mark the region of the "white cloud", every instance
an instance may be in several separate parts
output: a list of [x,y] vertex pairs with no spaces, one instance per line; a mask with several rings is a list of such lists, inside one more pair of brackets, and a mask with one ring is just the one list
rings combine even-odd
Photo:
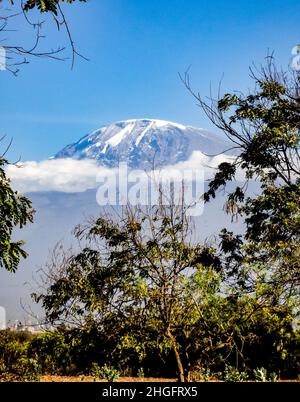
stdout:
[[[115,174],[118,169],[111,169],[98,166],[95,160],[85,159],[86,160],[63,159],[52,159],[38,162],[34,161],[22,162],[17,166],[13,165],[9,165],[6,170],[8,176],[12,181],[13,187],[17,190],[23,193],[42,191],[77,192],[83,192],[89,189],[97,188],[99,184],[97,180],[100,176],[107,177]],[[163,168],[164,173],[168,171],[172,172],[172,168],[180,170],[188,169],[203,170],[206,178],[212,177],[216,167],[222,162],[231,158],[228,156],[220,155],[213,158],[207,157],[196,150],[188,161],[182,162],[175,165]]]
[[57,160],[47,160],[39,162],[31,161],[21,163],[17,166],[13,165],[9,165],[6,170],[8,176],[12,181],[14,188],[21,192],[51,191],[70,192],[82,192],[97,187],[96,176],[101,170],[105,173],[108,169],[98,167],[94,160],[84,160],[61,159]]

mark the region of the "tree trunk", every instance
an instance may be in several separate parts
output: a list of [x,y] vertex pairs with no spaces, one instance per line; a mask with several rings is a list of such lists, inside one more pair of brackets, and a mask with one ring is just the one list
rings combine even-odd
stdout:
[[177,364],[178,372],[178,378],[179,382],[184,382],[186,381],[185,376],[185,374],[179,351],[178,350],[175,337],[174,337],[169,328],[167,328],[166,333],[167,337],[170,339],[175,356]]

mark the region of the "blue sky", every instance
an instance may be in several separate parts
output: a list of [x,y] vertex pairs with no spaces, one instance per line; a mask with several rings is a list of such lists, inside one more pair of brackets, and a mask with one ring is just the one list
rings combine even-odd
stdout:
[[[216,91],[220,79],[224,73],[223,90],[247,90],[253,86],[248,76],[248,66],[254,62],[260,65],[269,50],[274,50],[279,64],[286,68],[290,61],[292,47],[300,42],[299,18],[300,12],[300,3],[295,0],[242,1],[232,0],[92,0],[87,3],[65,8],[78,50],[91,59],[87,62],[77,59],[74,69],[70,71],[70,62],[58,62],[46,60],[32,60],[31,64],[23,66],[17,79],[7,72],[0,71],[1,106],[0,111],[0,133],[12,137],[14,141],[9,154],[10,160],[21,156],[22,160],[43,160],[61,148],[104,124],[123,119],[146,117],[164,119],[200,127],[211,128],[211,126],[181,83],[177,72],[183,72],[191,65],[191,77],[194,87],[204,95],[209,95],[210,83]],[[44,48],[66,43],[66,38],[62,32],[59,36],[50,26],[44,41]],[[29,33],[20,27],[22,40],[30,41]]]

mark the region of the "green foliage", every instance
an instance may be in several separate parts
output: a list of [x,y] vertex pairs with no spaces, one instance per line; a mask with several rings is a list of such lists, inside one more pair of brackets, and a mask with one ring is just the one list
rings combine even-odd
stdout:
[[200,367],[190,373],[190,381],[195,382],[206,382],[210,381],[212,377],[212,373],[210,368],[208,367]]
[[23,381],[25,382],[32,381],[36,382],[40,380],[42,369],[36,357],[30,357],[28,353],[28,348],[31,342],[35,337],[28,333],[19,333],[7,330],[4,331],[0,331],[0,381]]
[[42,374],[41,368],[36,359],[33,359],[25,357],[21,357],[16,363],[16,364],[9,368],[3,362],[0,368],[0,382],[9,382],[13,381],[24,382],[39,382]]
[[[41,12],[43,13],[48,12],[52,13],[57,16],[57,10],[61,3],[66,3],[70,4],[75,2],[77,0],[25,0],[23,7],[23,10],[27,12],[28,11],[33,9],[36,8]],[[8,0],[9,3],[14,4],[14,0]],[[88,0],[78,0],[77,1],[81,2],[85,2]],[[1,3],[3,1],[1,0],[0,0]]]
[[[59,363],[59,367],[76,365],[78,371],[91,366],[94,356],[98,356],[97,366],[102,367],[107,361],[126,372],[129,366],[135,374],[135,367],[143,366],[150,373],[158,375],[175,375],[174,348],[180,357],[187,376],[189,371],[197,373],[199,365],[213,372],[223,370],[224,364],[244,366],[251,370],[261,365],[271,371],[275,369],[292,376],[297,372],[296,352],[299,348],[299,340],[293,328],[293,304],[265,306],[256,298],[246,293],[237,294],[232,282],[228,290],[224,281],[225,271],[213,262],[209,268],[204,263],[213,249],[206,248],[206,259],[199,259],[199,246],[195,245],[189,248],[180,244],[175,240],[177,248],[170,253],[171,243],[166,234],[170,229],[164,219],[164,227],[160,226],[159,214],[154,216],[159,236],[162,231],[164,236],[149,239],[142,231],[145,216],[135,217],[135,224],[125,219],[123,226],[101,218],[89,230],[88,234],[104,237],[110,246],[104,246],[105,255],[101,250],[86,248],[76,256],[61,257],[59,275],[54,277],[46,294],[37,295],[37,299],[42,301],[51,319],[63,318],[65,313],[69,319],[85,319],[85,326],[80,330],[73,330],[60,335],[63,344],[61,355],[68,356],[67,362]],[[32,353],[42,352],[42,356],[56,357],[56,361],[60,361],[60,346],[54,343],[49,351],[38,346]],[[238,251],[239,242],[228,233],[224,233],[224,247],[230,248],[232,243]],[[162,301],[163,289],[169,285],[175,299],[168,299],[168,292]],[[180,263],[185,267],[194,265],[187,276],[180,272]],[[169,312],[168,321],[160,314],[163,307]],[[166,321],[172,327],[171,337],[166,335]],[[152,281],[152,276],[159,273],[163,281]],[[58,335],[52,334],[45,341],[45,346]],[[173,263],[180,275],[174,276]],[[164,272],[168,272],[167,282],[163,276]],[[155,244],[158,238],[164,243]],[[185,250],[183,257],[180,250]],[[172,308],[168,311],[169,302]]]
[[40,334],[34,337],[29,344],[27,350],[27,355],[32,358],[37,358],[39,366],[44,374],[60,374],[65,373],[72,374],[72,368],[75,373],[77,368],[74,369],[74,364],[71,353],[72,346],[70,343],[69,335],[68,331],[64,332],[64,331],[59,330],[54,332],[48,332]]
[[142,367],[140,367],[137,372],[137,376],[140,378],[144,378],[145,377],[144,368]]
[[18,381],[27,382],[39,382],[40,380],[41,375],[42,371],[41,367],[36,359],[30,358],[26,358],[24,357],[19,360],[15,368],[14,369],[17,374],[18,380]]
[[253,371],[255,381],[260,382],[276,382],[278,378],[277,377],[276,373],[270,373],[270,375],[268,375],[268,373],[266,369],[262,367],[263,368],[258,368]]
[[0,360],[3,366],[9,370],[11,370],[17,365],[19,360],[27,356],[27,348],[32,338],[31,334],[25,333],[17,333],[9,330],[0,331]]
[[221,376],[222,380],[226,382],[244,382],[248,380],[249,378],[248,374],[244,371],[240,371],[234,367],[227,365],[226,364],[224,371]]
[[111,366],[105,364],[105,365],[101,367],[100,368],[98,364],[94,362],[92,365],[91,370],[92,377],[93,376],[97,378],[104,379],[105,379],[112,382],[120,377],[120,372],[115,368]]
[[[76,375],[91,374],[96,378],[102,378],[109,379],[116,374],[114,367],[119,367],[118,374],[142,377],[146,374],[150,376],[174,377],[176,373],[172,349],[158,342],[147,343],[143,356],[139,361],[129,348],[120,348],[114,353],[117,343],[110,343],[111,334],[101,334],[101,329],[93,330],[87,328],[83,330],[67,329],[61,328],[57,331],[36,335],[6,331],[0,331],[0,381],[38,381],[41,375]],[[224,372],[225,363],[229,366],[235,365],[239,351],[238,344],[243,344],[243,358],[239,356],[239,367],[244,367],[250,379],[262,381],[259,372],[256,368],[264,366],[267,373],[266,377],[268,381],[276,380],[276,376],[270,373],[281,371],[283,378],[296,378],[299,370],[300,342],[300,336],[295,334],[290,337],[289,342],[285,341],[278,322],[278,330],[269,328],[271,323],[265,322],[263,327],[264,316],[258,317],[256,321],[239,325],[237,319],[230,318],[230,324],[226,327],[228,317],[232,316],[235,309],[232,305],[232,314],[220,307],[219,316],[224,318],[219,323],[211,317],[217,317],[215,307],[212,308],[211,316],[205,315],[205,321],[199,322],[190,336],[189,351],[191,368],[188,378],[193,381],[209,381],[217,376],[212,373]],[[227,331],[231,331],[236,330],[234,342],[229,338]],[[225,373],[232,379],[233,375],[230,368]],[[283,349],[285,357],[281,357]],[[104,363],[110,361],[109,365]],[[150,338],[155,334],[151,333]],[[138,338],[143,342],[143,338]]]
[[12,241],[13,231],[17,226],[21,228],[29,222],[33,222],[33,212],[31,202],[25,197],[12,189],[10,181],[7,177],[4,168],[8,163],[5,159],[0,159],[0,267],[3,267],[11,272],[15,272],[20,261],[21,257],[26,258],[27,254],[22,247],[24,243],[24,240]]
[[[209,188],[204,197],[206,203],[215,197],[218,190],[224,187],[235,178],[237,171],[242,171],[246,178],[245,184],[229,192],[225,210],[233,216],[244,219],[246,231],[241,235],[235,235],[224,228],[220,235],[220,244],[218,248],[210,251],[210,258],[207,265],[213,260],[231,279],[237,292],[253,292],[266,303],[274,305],[279,302],[295,303],[299,302],[300,280],[300,164],[299,99],[300,77],[277,71],[273,60],[269,59],[268,65],[259,76],[253,76],[256,84],[256,90],[250,95],[225,94],[212,108],[200,99],[200,103],[211,119],[222,130],[239,151],[238,155],[233,161],[220,164],[217,172],[209,184]],[[261,190],[259,194],[247,196],[246,191],[250,179],[260,183]]]
[[[58,277],[51,283],[46,294],[34,295],[35,299],[42,302],[50,320],[62,319],[67,316],[92,321],[96,314],[98,325],[106,328],[106,333],[115,334],[117,342],[116,350],[128,350],[139,360],[143,359],[145,349],[160,338],[166,348],[172,349],[179,363],[180,345],[173,333],[190,325],[190,320],[194,320],[193,313],[198,314],[186,289],[186,281],[185,270],[196,269],[200,246],[190,244],[186,241],[188,229],[183,211],[175,211],[174,205],[163,208],[152,207],[148,212],[137,211],[135,217],[129,212],[120,223],[100,216],[86,231],[78,230],[77,237],[85,236],[87,240],[95,241],[107,250],[86,247],[77,255],[66,259],[62,257],[63,266]],[[152,230],[149,234],[149,226]]]
[[[55,15],[57,15],[57,9],[60,3],[61,3],[65,2],[70,4],[76,1],[76,0],[27,0],[27,1],[24,5],[24,11],[27,11],[36,7],[39,11],[44,12],[51,12]],[[78,0],[78,1],[82,2],[86,2],[86,0]]]

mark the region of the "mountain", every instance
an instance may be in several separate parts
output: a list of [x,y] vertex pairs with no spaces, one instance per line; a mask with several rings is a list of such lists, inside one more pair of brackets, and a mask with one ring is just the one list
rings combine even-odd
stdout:
[[67,146],[57,153],[54,157],[55,159],[66,158],[83,159],[88,158],[95,159],[102,165],[109,167],[116,167],[121,162],[127,162],[129,167],[137,169],[140,168],[144,169],[174,164],[189,159],[193,151],[200,151],[206,154],[215,154],[224,151],[226,144],[224,140],[218,136],[206,130],[167,121],[150,119],[136,119],[132,120],[119,121],[109,125],[105,126],[82,138],[77,142]]

